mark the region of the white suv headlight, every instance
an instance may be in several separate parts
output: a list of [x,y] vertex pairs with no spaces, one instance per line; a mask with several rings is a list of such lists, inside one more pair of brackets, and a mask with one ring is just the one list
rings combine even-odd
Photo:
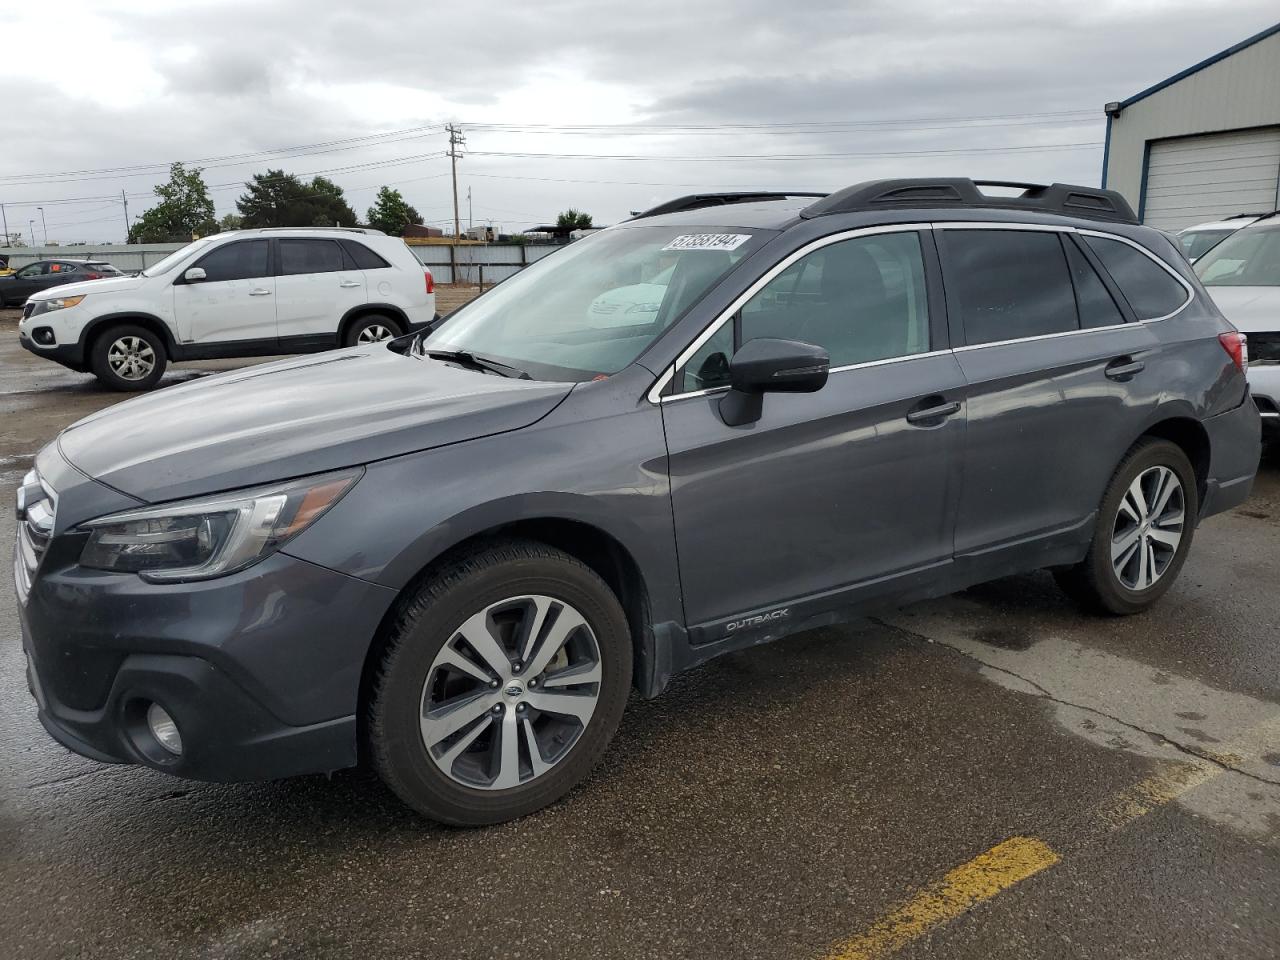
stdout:
[[135,572],[148,581],[165,582],[204,580],[240,570],[268,556],[316,521],[349,490],[364,472],[359,469],[293,481],[282,484],[118,513],[81,524],[91,532],[80,559],[82,567],[119,572]]
[[30,316],[34,316],[76,306],[85,299],[85,294],[76,296],[62,297],[38,301]]

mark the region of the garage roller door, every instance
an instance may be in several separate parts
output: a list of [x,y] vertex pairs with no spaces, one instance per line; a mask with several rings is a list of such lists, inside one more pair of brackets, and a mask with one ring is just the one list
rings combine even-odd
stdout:
[[1255,130],[1175,138],[1152,142],[1149,153],[1143,214],[1145,224],[1171,231],[1238,213],[1273,210],[1280,206],[1280,126]]

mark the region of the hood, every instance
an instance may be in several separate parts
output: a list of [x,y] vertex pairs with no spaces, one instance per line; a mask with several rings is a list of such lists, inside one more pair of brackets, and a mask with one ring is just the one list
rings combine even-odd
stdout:
[[574,384],[510,379],[438,361],[402,355],[382,346],[369,346],[262,365],[166,389],[111,407],[67,428],[58,440],[62,455],[84,473],[121,491],[151,503],[255,485],[355,465],[526,427],[548,414],[572,389]]
[[119,276],[58,285],[31,294],[28,300],[39,301],[70,296],[118,292],[132,290],[144,284],[147,278],[136,276]]
[[1245,333],[1280,332],[1280,286],[1208,286],[1207,290],[1222,313],[1238,330]]

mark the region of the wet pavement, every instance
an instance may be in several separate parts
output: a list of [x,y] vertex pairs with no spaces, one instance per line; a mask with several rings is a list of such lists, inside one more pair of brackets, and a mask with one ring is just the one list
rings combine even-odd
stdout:
[[[900,957],[1280,957],[1280,455],[1268,456],[1250,502],[1202,525],[1179,583],[1151,613],[1121,620],[1084,616],[1037,573],[724,658],[681,678],[657,701],[633,701],[601,769],[559,805],[510,825],[468,832],[419,821],[365,772],[251,785],[205,785],[74,757],[43,734],[25,686],[12,589],[0,585],[0,957],[328,958]],[[122,398],[18,350],[12,319],[0,314],[0,497],[7,501],[35,451],[67,423]],[[165,383],[239,365],[231,361],[180,367]],[[11,510],[0,512],[0,549],[7,558],[14,531]]]

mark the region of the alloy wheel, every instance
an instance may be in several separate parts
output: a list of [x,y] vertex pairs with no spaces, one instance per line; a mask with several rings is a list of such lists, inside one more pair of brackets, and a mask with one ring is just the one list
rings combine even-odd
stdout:
[[498,790],[519,786],[541,776],[567,756],[586,729],[598,703],[602,678],[600,648],[594,633],[580,612],[564,601],[540,594],[508,598],[489,605],[466,620],[441,648],[427,674],[422,693],[420,724],[422,742],[433,762],[452,780],[467,787]]
[[122,379],[132,382],[144,380],[153,372],[156,360],[154,350],[144,339],[134,336],[123,336],[114,341],[108,350],[107,361],[111,371]]
[[1182,483],[1175,472],[1166,466],[1153,466],[1140,473],[1129,486],[1121,500],[1114,524],[1111,541],[1111,559],[1113,569],[1122,586],[1133,591],[1148,590],[1165,574],[1176,555],[1183,536],[1186,509],[1185,494]]
[[391,339],[393,335],[391,330],[387,326],[377,323],[373,323],[361,329],[357,337],[357,344],[364,344],[373,343],[385,340]]

